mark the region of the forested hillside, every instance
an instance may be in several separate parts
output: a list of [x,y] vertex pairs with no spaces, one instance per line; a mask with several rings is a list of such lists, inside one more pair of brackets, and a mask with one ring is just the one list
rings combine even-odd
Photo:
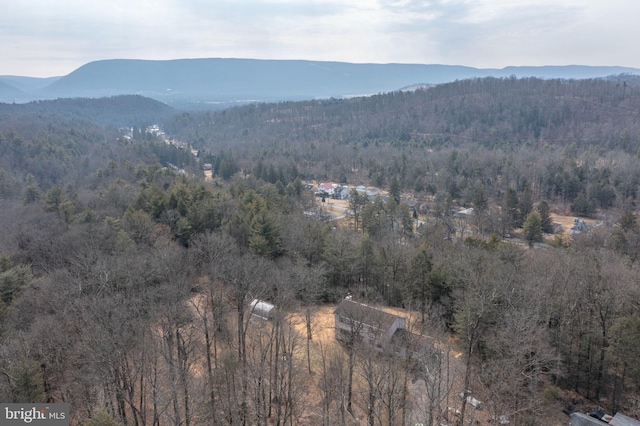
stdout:
[[479,191],[499,204],[507,189],[512,188],[522,194],[528,187],[537,201],[543,198],[561,204],[566,211],[577,200],[573,210],[580,215],[592,215],[596,208],[626,207],[635,201],[639,179],[637,153],[640,136],[640,91],[630,85],[602,80],[486,79],[455,82],[413,92],[402,92],[355,99],[257,105],[206,114],[180,114],[166,124],[167,130],[197,146],[221,152],[227,158],[233,150],[237,162],[249,168],[258,163],[278,169],[288,179],[287,173],[294,165],[303,179],[366,182],[388,187],[395,176],[402,190],[424,192],[444,198],[449,195],[464,205],[470,205]]
[[[609,80],[574,80],[508,79],[486,78],[460,81],[407,92],[397,92],[353,99],[255,105],[192,117],[199,126],[193,127],[183,114],[172,123],[172,130],[187,135],[194,132],[212,142],[226,141],[234,144],[244,140],[272,141],[293,136],[302,142],[315,141],[328,141],[339,144],[364,144],[374,142],[411,142],[402,145],[416,145],[437,148],[444,144],[461,145],[468,142],[490,148],[512,148],[525,144],[564,146],[576,143],[580,147],[597,146],[609,149],[633,149],[624,138],[636,137],[639,98],[637,89]],[[631,133],[622,135],[624,129]]]
[[97,99],[74,98],[32,102],[24,104],[0,104],[0,117],[5,121],[18,117],[22,119],[30,116],[45,121],[52,121],[76,119],[84,119],[101,125],[122,126],[144,126],[158,121],[174,113],[173,109],[162,103],[145,97],[134,95],[124,95]]
[[[481,79],[457,82],[421,90],[345,100],[253,105],[214,113],[179,113],[166,118],[164,106],[153,110],[143,99],[75,100],[42,111],[43,104],[0,106],[0,400],[15,402],[70,402],[73,421],[90,425],[304,424],[463,424],[508,416],[512,424],[551,425],[567,423],[560,409],[572,403],[640,416],[640,230],[636,219],[639,178],[640,91],[632,85],[598,80]],[[401,357],[393,347],[370,348],[355,339],[339,346],[319,317],[348,295],[362,303],[398,309],[409,317],[408,329],[438,342],[427,355]],[[304,182],[343,182],[352,186],[345,219],[327,221],[316,213],[323,205]],[[593,217],[602,224],[571,238],[548,228],[551,212]],[[273,303],[281,313],[267,321],[252,319],[250,304],[255,298]],[[166,135],[200,150],[195,154],[143,129],[162,119]],[[478,412],[457,395],[468,389],[487,408]],[[365,197],[353,186],[378,186],[387,197]],[[204,164],[211,164],[212,180],[204,180]],[[455,213],[462,207],[474,207],[468,217]],[[134,128],[126,138],[118,127]]]

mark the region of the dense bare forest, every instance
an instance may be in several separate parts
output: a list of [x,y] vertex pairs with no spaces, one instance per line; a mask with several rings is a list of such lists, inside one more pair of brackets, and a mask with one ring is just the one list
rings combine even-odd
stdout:
[[[564,424],[563,406],[580,404],[640,416],[640,291],[637,259],[640,252],[640,230],[636,218],[640,165],[640,91],[621,77],[617,80],[480,79],[364,98],[254,105],[212,113],[174,113],[138,97],[0,106],[0,400],[19,402],[70,402],[74,424],[102,425],[299,424],[470,424],[508,417],[513,425]],[[363,303],[396,309],[408,316],[410,330],[435,339],[435,350],[413,360],[385,348],[369,348],[356,339],[337,345],[319,319],[347,295]],[[330,222],[315,214],[322,203],[305,184],[322,181],[379,187],[388,197],[365,197],[352,190],[345,219]],[[592,218],[602,225],[571,237],[552,228],[551,213]],[[250,310],[254,299],[272,302],[280,312],[268,321],[256,320]],[[170,144],[143,129],[160,122],[168,136],[191,145],[198,153]],[[481,417],[458,393],[468,390],[486,406]],[[212,180],[204,180],[204,164],[211,165]],[[455,213],[462,207],[474,208],[468,217]]]

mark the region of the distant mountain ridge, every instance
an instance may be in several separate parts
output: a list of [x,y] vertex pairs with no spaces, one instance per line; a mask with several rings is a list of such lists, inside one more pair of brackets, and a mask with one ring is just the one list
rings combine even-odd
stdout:
[[12,85],[8,84],[0,79],[0,101],[5,99],[11,102],[18,99],[27,98],[29,95]]
[[54,77],[39,78],[35,77],[14,76],[10,75],[3,75],[5,76],[0,76],[0,80],[20,90],[28,92],[41,89],[47,86],[60,79],[60,76]]
[[303,100],[334,97],[338,98],[389,92],[418,84],[429,85],[444,83],[462,79],[491,76],[498,77],[587,78],[602,77],[623,73],[640,74],[640,69],[621,67],[561,66],[529,67],[508,67],[501,69],[481,69],[463,66],[446,65],[396,64],[364,64],[299,60],[271,60],[213,58],[209,59],[184,59],[159,61],[119,59],[95,61],[82,66],[66,76],[48,81],[30,81],[20,77],[0,77],[0,82],[29,93],[16,99],[21,94],[0,88],[0,101],[6,102],[75,97],[99,97],[132,94],[142,95],[178,107],[202,107],[259,101],[270,102],[274,101]]

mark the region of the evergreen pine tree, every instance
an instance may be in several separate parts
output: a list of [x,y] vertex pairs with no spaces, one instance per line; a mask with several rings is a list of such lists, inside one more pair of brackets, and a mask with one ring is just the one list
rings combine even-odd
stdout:
[[550,234],[553,233],[553,225],[552,220],[550,214],[550,207],[546,201],[541,201],[538,205],[536,210],[540,216],[542,232]]
[[41,191],[38,183],[35,178],[32,174],[27,174],[26,185],[23,196],[23,201],[24,205],[33,203],[38,201],[41,197]]
[[389,197],[393,199],[396,203],[397,205],[400,201],[400,185],[395,175],[394,175],[392,179],[390,184]]
[[627,231],[635,229],[637,225],[637,218],[635,214],[631,211],[627,210],[623,215],[620,220],[619,224],[623,231]]
[[512,188],[508,188],[504,196],[502,204],[502,218],[506,233],[510,233],[513,228],[517,226],[518,221],[519,217],[519,202],[518,197],[516,191]]
[[524,237],[530,247],[532,247],[535,242],[541,242],[543,236],[541,226],[541,221],[540,214],[536,211],[532,211],[526,218],[524,223],[523,228]]
[[520,199],[519,206],[519,211],[517,223],[517,226],[522,226],[523,223],[528,214],[533,210],[533,199],[531,191],[528,187],[522,192]]

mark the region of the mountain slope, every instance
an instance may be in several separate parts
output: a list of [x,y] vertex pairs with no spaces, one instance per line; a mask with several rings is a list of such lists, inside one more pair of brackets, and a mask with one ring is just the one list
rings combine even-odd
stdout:
[[218,59],[188,59],[165,61],[131,60],[110,60],[90,62],[41,90],[40,95],[44,97],[97,97],[124,94],[141,94],[171,104],[188,103],[214,104],[220,102],[297,100],[373,94],[392,91],[417,83],[436,84],[475,77],[538,76],[547,78],[594,77],[625,73],[640,73],[640,70],[620,67],[589,67],[579,66],[557,67],[509,67],[501,70],[442,65],[396,64],[363,64],[290,60]]
[[0,81],[4,82],[25,92],[30,92],[38,90],[43,88],[53,83],[62,77],[51,77],[45,78],[29,77],[8,75],[0,76]]
[[18,89],[12,85],[10,85],[0,80],[0,102],[10,103],[22,101],[31,97],[28,94]]
[[270,99],[299,99],[375,93],[390,91],[419,79],[427,78],[432,82],[447,81],[452,71],[459,79],[474,76],[478,71],[467,67],[461,67],[387,64],[354,64],[334,62],[282,61],[238,59],[194,59],[190,60],[160,61],[120,60],[100,61],[87,64],[47,88],[43,93],[56,94],[71,93],[78,95],[124,93],[142,93],[163,97],[200,97],[213,96],[217,100],[232,100],[253,98]]

